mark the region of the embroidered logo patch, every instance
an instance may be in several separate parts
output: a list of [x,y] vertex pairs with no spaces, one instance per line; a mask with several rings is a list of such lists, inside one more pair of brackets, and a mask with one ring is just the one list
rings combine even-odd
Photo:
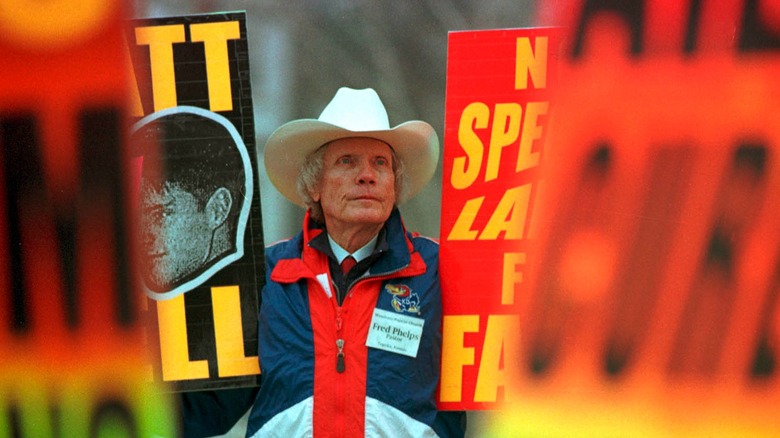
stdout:
[[419,296],[415,293],[406,285],[401,284],[395,285],[391,284],[387,284],[384,289],[393,296],[391,304],[396,312],[403,312],[420,314],[419,305],[420,300]]

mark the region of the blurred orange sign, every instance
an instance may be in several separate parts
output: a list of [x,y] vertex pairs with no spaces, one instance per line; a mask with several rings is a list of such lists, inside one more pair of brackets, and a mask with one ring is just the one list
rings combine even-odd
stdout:
[[0,297],[0,436],[176,436],[173,406],[149,384],[139,290],[135,281],[128,197],[126,129],[127,123],[128,59],[122,31],[123,1],[87,0],[83,2],[6,0],[0,8],[0,58],[2,66],[0,92]]
[[538,247],[530,269],[530,293],[520,296],[520,367],[512,406],[494,429],[496,436],[772,436],[780,432],[775,410],[780,400],[777,366],[780,336],[780,232],[776,224],[780,209],[780,125],[776,122],[780,107],[780,16],[770,2],[632,2],[558,1],[546,11],[564,24],[560,87],[556,88],[545,159],[545,192],[537,201]]

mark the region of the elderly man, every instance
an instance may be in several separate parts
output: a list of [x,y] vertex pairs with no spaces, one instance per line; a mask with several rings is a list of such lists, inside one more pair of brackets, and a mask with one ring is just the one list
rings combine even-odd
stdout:
[[434,241],[406,232],[396,205],[418,193],[435,172],[439,148],[437,136],[429,124],[414,120],[390,129],[386,111],[374,90],[341,88],[317,120],[307,119],[288,122],[273,133],[265,148],[265,163],[269,179],[287,199],[308,209],[301,234],[266,249],[267,281],[262,293],[259,327],[262,385],[249,418],[247,436],[316,437],[357,437],[368,436],[409,437],[464,436],[466,416],[461,412],[438,412],[434,399],[439,377],[441,342],[441,299],[438,272],[438,246]]

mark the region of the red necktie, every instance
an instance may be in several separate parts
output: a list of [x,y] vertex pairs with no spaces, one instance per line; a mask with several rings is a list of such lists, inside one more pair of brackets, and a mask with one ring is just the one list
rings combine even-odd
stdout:
[[343,274],[347,274],[350,270],[356,263],[356,260],[351,256],[347,256],[341,263],[341,267]]

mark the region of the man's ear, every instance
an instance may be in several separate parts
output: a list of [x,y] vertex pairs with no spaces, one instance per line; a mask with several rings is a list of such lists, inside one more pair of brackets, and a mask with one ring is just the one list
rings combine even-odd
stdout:
[[207,215],[209,223],[209,227],[212,229],[219,227],[227,218],[232,206],[232,196],[229,190],[224,187],[219,187],[212,195],[209,199],[205,207],[205,211]]
[[319,191],[319,189],[314,189],[309,191],[309,195],[315,203],[320,201],[321,197],[321,195]]

